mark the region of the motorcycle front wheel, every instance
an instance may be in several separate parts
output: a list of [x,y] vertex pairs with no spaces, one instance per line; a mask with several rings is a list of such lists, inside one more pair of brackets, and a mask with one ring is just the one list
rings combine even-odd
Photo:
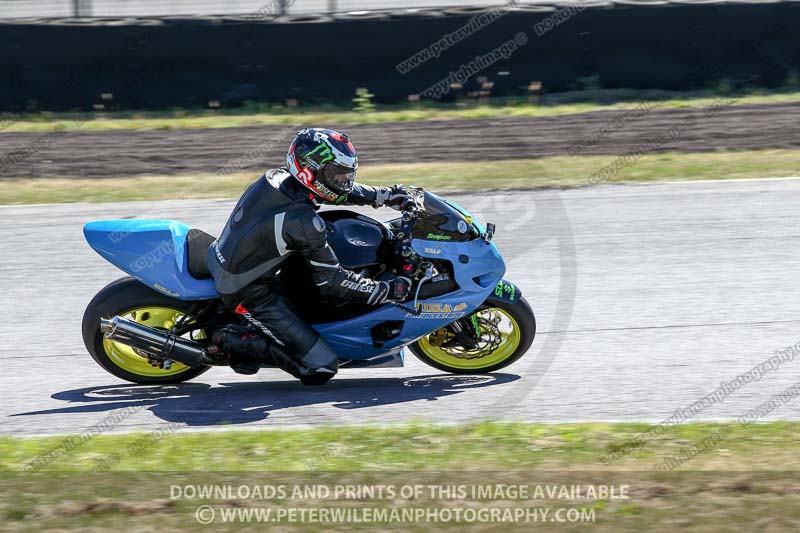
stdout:
[[451,325],[438,330],[416,341],[408,347],[415,356],[430,366],[450,373],[463,374],[489,373],[503,368],[515,362],[527,352],[533,342],[536,331],[535,315],[523,296],[515,302],[486,303],[467,318],[467,322],[461,319],[463,327],[474,328],[470,333],[477,342],[476,346],[465,346],[459,343]]

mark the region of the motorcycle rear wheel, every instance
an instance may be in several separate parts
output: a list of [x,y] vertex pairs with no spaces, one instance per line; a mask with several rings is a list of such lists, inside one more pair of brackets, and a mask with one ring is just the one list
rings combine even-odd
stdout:
[[495,320],[499,317],[498,328],[500,339],[491,351],[477,355],[471,354],[468,349],[458,346],[444,347],[436,343],[437,336],[447,335],[441,330],[429,334],[407,347],[420,360],[437,369],[456,374],[479,374],[493,372],[512,364],[526,353],[534,340],[536,329],[535,316],[528,302],[523,297],[513,303],[505,301],[498,303],[486,304],[474,313],[485,320]]
[[[131,348],[106,338],[100,330],[100,319],[121,316],[151,327],[168,329],[181,317],[186,315],[191,303],[166,296],[146,286],[134,278],[128,277],[113,282],[100,290],[87,307],[83,317],[82,331],[84,343],[92,358],[107,371],[115,376],[127,381],[139,384],[176,384],[196,377],[208,370],[210,366],[190,367],[174,361],[170,370],[151,366],[146,358],[139,355]],[[195,333],[195,339],[207,338],[207,334],[203,329]]]

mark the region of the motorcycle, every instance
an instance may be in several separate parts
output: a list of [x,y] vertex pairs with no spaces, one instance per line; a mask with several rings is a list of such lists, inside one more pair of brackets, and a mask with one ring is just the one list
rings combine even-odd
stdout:
[[[327,227],[328,239],[342,266],[379,281],[399,274],[412,279],[412,290],[407,300],[375,306],[321,300],[305,260],[292,251],[281,267],[276,288],[287,298],[298,314],[327,340],[339,356],[341,368],[392,367],[403,366],[406,349],[429,366],[451,373],[489,373],[510,365],[527,352],[534,339],[536,328],[534,313],[516,285],[504,279],[505,264],[493,240],[494,224],[481,225],[464,208],[431,192],[412,187],[410,199],[401,206],[399,217],[384,223],[347,209],[332,209],[319,211]],[[171,384],[193,379],[213,366],[228,366],[211,343],[213,332],[231,323],[249,327],[242,316],[232,313],[222,304],[206,264],[207,252],[215,237],[174,220],[125,220],[92,221],[84,226],[85,239],[98,254],[129,275],[102,288],[87,306],[81,328],[86,348],[96,362],[113,375],[137,384]]]

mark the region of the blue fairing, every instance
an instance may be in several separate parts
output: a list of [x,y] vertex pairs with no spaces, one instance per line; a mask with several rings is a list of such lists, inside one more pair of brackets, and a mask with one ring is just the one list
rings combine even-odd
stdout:
[[218,297],[213,280],[197,280],[188,273],[187,266],[186,236],[190,228],[186,225],[179,222],[167,220],[107,220],[85,224],[84,234],[88,242],[93,249],[112,264],[151,287],[167,295],[184,300],[214,299]]
[[[460,289],[446,295],[417,302],[423,309],[423,315],[417,317],[392,305],[385,305],[371,313],[342,322],[330,323],[314,326],[332,345],[342,358],[365,358],[411,342],[444,326],[463,316],[469,315],[486,300],[504,274],[505,265],[494,243],[488,244],[481,239],[464,242],[442,242],[416,239],[411,243],[417,253],[425,257],[450,260],[455,266],[455,277]],[[380,348],[373,347],[370,329],[387,320],[404,320],[401,335],[388,341]],[[469,258],[468,263],[462,264],[458,258],[463,255]]]

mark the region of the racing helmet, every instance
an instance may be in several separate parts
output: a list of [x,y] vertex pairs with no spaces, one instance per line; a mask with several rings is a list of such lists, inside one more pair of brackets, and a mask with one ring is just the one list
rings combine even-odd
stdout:
[[354,186],[357,166],[357,153],[347,135],[329,129],[307,128],[298,132],[287,153],[287,167],[292,176],[313,193],[316,198],[328,203],[338,204],[344,202]]

